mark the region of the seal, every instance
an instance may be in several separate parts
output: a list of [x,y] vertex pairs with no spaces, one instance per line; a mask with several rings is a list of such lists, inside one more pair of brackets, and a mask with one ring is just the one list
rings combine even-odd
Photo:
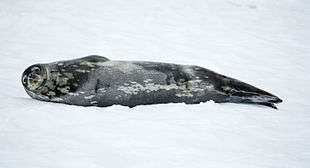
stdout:
[[178,103],[195,104],[212,100],[217,103],[223,103],[228,102],[264,105],[274,108],[277,107],[273,104],[283,102],[280,98],[267,92],[233,78],[228,77],[199,66],[189,65],[184,65],[156,62],[132,61],[113,61],[101,56],[93,55],[85,57],[66,61],[60,61],[47,64],[36,64],[31,66],[24,71],[22,75],[22,83],[27,93],[33,98],[38,100],[84,106],[97,106],[104,107],[114,105],[122,105],[132,107],[139,105],[170,103]]

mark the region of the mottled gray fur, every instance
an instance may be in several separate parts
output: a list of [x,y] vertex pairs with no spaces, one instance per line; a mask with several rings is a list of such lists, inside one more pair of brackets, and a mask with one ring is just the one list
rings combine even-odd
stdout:
[[46,64],[35,64],[26,69],[22,77],[22,82],[27,92],[32,98],[40,100],[85,106],[110,106],[116,104],[132,107],[139,105],[166,103],[174,103],[183,102],[187,104],[193,104],[212,100],[218,103],[230,102],[239,103],[260,104],[275,108],[274,103],[280,103],[282,100],[271,94],[235,79],[224,76],[204,68],[197,66],[151,62],[127,61],[111,61],[105,57],[97,56],[88,56],[83,58],[66,61],[62,61]]

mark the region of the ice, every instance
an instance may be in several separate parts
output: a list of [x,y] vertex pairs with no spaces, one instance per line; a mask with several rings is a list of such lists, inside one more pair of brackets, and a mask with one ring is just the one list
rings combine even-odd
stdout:
[[[309,102],[310,86],[309,66],[310,40],[310,1],[272,0],[198,0],[194,1],[178,0],[129,0],[103,1],[89,0],[68,1],[64,0],[52,1],[19,1],[1,0],[0,5],[0,100],[0,168],[9,168],[59,167],[68,168],[122,167],[131,168],[180,167],[189,168],[205,167],[220,168],[224,167],[237,168],[257,168],[310,167],[310,106]],[[94,54],[101,55],[113,60],[126,60],[155,61],[194,65],[198,65],[241,80],[279,96],[284,102],[278,105],[279,110],[260,106],[236,104],[217,104],[212,101],[195,105],[175,104],[140,106],[133,108],[114,106],[106,108],[73,106],[61,104],[43,102],[31,99],[25,92],[21,83],[21,73],[29,66],[35,63],[43,63],[82,57]]]

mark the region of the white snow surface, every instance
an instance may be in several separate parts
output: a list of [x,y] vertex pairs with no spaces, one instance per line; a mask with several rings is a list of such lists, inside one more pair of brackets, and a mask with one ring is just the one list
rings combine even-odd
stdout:
[[[129,168],[184,168],[305,168],[310,167],[310,70],[309,66],[310,60],[310,1],[306,0],[188,0],[97,0],[77,1],[61,0],[54,1],[24,0],[0,0],[0,7],[0,145],[0,168],[7,168],[100,168],[104,167]],[[212,101],[196,105],[174,104],[140,106],[133,108],[114,106],[106,108],[73,106],[32,100],[23,89],[20,79],[23,70],[32,64],[77,58],[97,53],[112,60],[140,60],[199,65],[246,82],[270,92],[282,98],[284,102],[278,105],[279,110],[260,106],[236,104],[217,104]]]

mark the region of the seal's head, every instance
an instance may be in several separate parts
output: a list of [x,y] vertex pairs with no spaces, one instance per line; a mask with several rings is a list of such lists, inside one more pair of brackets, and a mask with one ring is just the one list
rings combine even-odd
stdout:
[[23,72],[22,79],[22,83],[26,90],[28,91],[35,92],[41,88],[42,87],[43,87],[47,79],[47,73],[43,65],[40,64],[36,64],[29,67]]
[[29,67],[23,72],[21,80],[25,90],[29,96],[35,99],[46,101],[60,102],[60,100],[64,100],[64,96],[67,96],[69,92],[75,92],[79,86],[78,81],[75,80],[74,75],[81,77],[77,80],[82,79],[83,73],[75,73],[70,71],[73,67],[65,67],[63,62],[54,62],[56,63],[42,64],[36,64]]

